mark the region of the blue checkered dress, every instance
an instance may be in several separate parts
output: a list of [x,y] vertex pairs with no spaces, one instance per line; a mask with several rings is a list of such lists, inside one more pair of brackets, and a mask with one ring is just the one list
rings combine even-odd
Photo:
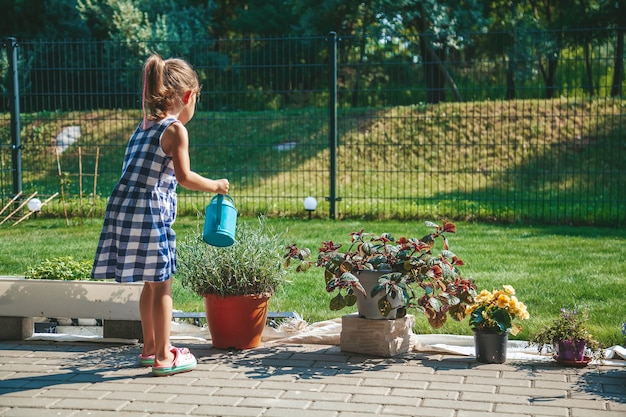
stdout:
[[106,209],[103,227],[96,253],[92,273],[93,278],[114,279],[119,282],[150,281],[163,281],[169,279],[176,270],[175,233],[172,228],[176,213],[176,188],[177,184],[171,157],[166,156],[160,145],[161,137],[166,128],[176,121],[173,117],[161,121],[144,131],[140,125],[130,139],[126,151],[121,177],[113,190]]

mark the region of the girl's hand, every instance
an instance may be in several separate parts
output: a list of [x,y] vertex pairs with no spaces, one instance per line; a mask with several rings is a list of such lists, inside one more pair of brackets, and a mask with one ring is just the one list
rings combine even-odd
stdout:
[[218,179],[220,180],[215,180],[216,184],[216,190],[215,192],[219,194],[228,194],[229,190],[229,183],[228,179]]

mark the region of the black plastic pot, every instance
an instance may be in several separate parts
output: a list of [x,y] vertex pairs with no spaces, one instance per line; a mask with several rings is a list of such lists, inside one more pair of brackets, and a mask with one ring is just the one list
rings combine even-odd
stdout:
[[508,337],[508,333],[499,333],[487,331],[473,330],[474,332],[475,353],[477,361],[483,363],[495,363],[499,364],[506,362],[506,357]]

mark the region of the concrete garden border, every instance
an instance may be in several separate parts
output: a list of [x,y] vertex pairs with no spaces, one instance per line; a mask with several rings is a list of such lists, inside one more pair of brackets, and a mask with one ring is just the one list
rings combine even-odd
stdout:
[[0,340],[22,340],[32,336],[34,331],[33,317],[69,317],[103,319],[103,337],[108,338],[126,338],[141,339],[141,325],[139,311],[139,300],[143,283],[126,283],[122,284],[111,281],[71,281],[28,279],[21,277],[0,276]]

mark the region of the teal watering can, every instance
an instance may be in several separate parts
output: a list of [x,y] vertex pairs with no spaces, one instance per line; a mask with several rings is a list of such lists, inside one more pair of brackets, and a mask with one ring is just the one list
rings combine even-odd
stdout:
[[204,229],[203,232],[203,240],[208,244],[219,247],[226,247],[232,245],[235,240],[235,236],[237,215],[237,211],[234,205],[234,199],[229,195],[216,194],[212,199],[206,208]]

